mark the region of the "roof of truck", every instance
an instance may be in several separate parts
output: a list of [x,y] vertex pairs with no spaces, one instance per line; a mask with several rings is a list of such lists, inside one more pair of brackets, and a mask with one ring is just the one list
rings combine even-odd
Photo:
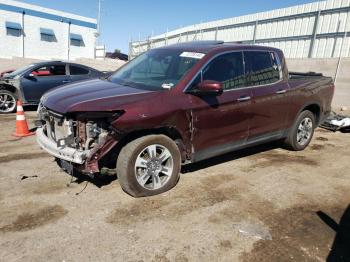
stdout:
[[204,53],[208,53],[211,51],[221,49],[244,49],[265,50],[278,50],[275,48],[257,45],[247,44],[242,43],[238,42],[234,42],[214,41],[190,41],[192,42],[187,42],[179,43],[162,47],[156,49],[175,49],[187,51],[191,51]]

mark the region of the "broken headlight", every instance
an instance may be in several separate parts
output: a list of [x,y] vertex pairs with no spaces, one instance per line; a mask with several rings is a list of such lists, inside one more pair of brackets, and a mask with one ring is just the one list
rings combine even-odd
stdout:
[[124,113],[123,111],[118,111],[116,112],[90,112],[82,113],[76,116],[77,122],[77,137],[81,148],[83,148],[86,150],[93,148],[97,144],[103,143],[103,142],[109,134],[113,132],[111,124],[114,121]]

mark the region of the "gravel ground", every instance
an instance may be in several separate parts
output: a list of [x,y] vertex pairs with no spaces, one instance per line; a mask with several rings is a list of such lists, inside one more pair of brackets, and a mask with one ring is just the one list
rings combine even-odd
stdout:
[[[15,126],[14,115],[0,116],[0,261],[294,261],[326,261],[339,261],[341,255],[349,260],[350,216],[348,206],[350,202],[350,166],[349,162],[350,144],[349,134],[333,133],[318,129],[310,147],[302,152],[292,152],[282,149],[275,143],[233,153],[184,168],[178,185],[170,192],[150,198],[134,199],[122,191],[114,176],[86,181],[83,177],[72,182],[70,176],[59,170],[53,159],[36,145],[35,137],[17,139],[11,136]],[[35,111],[27,114],[29,122],[35,118]]]

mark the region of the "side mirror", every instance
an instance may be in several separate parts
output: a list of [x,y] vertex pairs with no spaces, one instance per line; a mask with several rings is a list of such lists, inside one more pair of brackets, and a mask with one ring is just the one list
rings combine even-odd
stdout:
[[35,78],[35,75],[32,73],[30,73],[26,75],[25,78],[31,79]]
[[209,80],[205,80],[200,83],[199,83],[195,89],[190,91],[192,94],[200,96],[218,96],[222,94],[223,92],[223,86],[221,82]]

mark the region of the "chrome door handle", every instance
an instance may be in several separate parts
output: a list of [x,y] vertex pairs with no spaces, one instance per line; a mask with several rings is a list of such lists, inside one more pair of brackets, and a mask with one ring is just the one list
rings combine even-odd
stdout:
[[238,102],[243,102],[251,100],[251,97],[249,96],[244,96],[237,99]]
[[68,80],[63,80],[62,83],[70,83],[72,81]]
[[286,90],[279,90],[275,93],[278,94],[284,94],[288,91]]

